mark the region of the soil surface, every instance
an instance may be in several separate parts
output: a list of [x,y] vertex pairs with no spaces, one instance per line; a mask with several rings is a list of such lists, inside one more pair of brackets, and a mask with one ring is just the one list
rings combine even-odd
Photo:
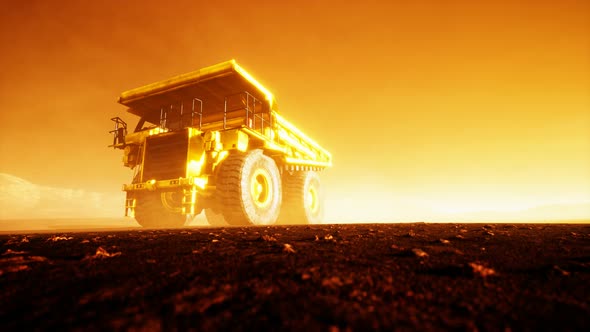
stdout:
[[590,225],[432,224],[410,224],[329,225],[226,228],[189,228],[170,230],[140,230],[11,234],[0,235],[0,331],[32,330],[234,330],[238,331],[265,330],[309,331],[404,330],[590,330]]

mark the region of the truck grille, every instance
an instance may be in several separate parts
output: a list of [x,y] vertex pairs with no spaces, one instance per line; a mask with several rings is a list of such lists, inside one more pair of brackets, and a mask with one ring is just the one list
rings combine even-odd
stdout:
[[188,143],[188,133],[185,131],[158,136],[148,137],[146,141],[146,148],[144,160],[143,181],[147,181],[152,179],[159,180],[172,179],[186,176],[186,167]]

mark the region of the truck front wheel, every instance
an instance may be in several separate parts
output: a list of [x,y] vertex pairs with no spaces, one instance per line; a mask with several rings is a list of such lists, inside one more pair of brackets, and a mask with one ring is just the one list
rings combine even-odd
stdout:
[[281,213],[279,220],[281,224],[315,224],[320,223],[323,216],[323,199],[320,189],[320,179],[318,173],[311,171],[302,172],[284,173],[283,180],[283,199]]
[[186,216],[178,212],[172,211],[170,205],[177,201],[181,200],[181,194],[174,192],[149,192],[141,195],[136,198],[135,217],[136,221],[142,226],[152,228],[171,227],[181,227],[185,224]]
[[221,199],[223,215],[226,221],[231,225],[268,225],[275,224],[279,214],[281,203],[281,182],[279,172],[274,160],[263,154],[261,150],[253,150],[244,154],[238,152],[230,154],[223,162],[220,167],[217,186],[217,193]]

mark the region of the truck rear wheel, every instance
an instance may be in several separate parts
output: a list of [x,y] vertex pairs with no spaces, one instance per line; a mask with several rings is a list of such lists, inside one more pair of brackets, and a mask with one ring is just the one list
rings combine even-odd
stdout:
[[[172,192],[157,192],[153,193],[146,193],[137,197],[137,202],[135,210],[135,219],[141,226],[153,228],[170,227],[181,227],[185,224],[186,216],[178,212],[171,211],[172,205],[180,199],[180,193]],[[168,204],[168,208],[164,206]]]
[[323,215],[323,198],[320,189],[320,179],[318,173],[311,171],[305,172],[295,172],[291,174],[285,173],[283,177],[283,199],[281,213],[279,220],[281,224],[316,224],[321,222]]
[[246,153],[234,153],[229,155],[220,166],[217,188],[218,195],[221,199],[224,218],[231,225],[268,225],[275,224],[279,214],[281,203],[281,182],[279,172],[274,160],[263,154],[261,150],[253,150]]
[[227,226],[229,225],[221,212],[217,212],[210,208],[205,208],[207,209],[204,209],[205,216],[208,222],[211,226]]

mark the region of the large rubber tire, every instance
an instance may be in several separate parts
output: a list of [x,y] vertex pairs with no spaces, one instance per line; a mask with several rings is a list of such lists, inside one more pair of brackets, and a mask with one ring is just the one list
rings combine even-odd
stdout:
[[207,208],[205,209],[204,210],[205,216],[208,222],[211,226],[217,226],[221,227],[230,225],[228,223],[221,212],[216,212],[212,209],[211,208]]
[[316,224],[321,223],[323,216],[323,195],[321,191],[320,180],[318,173],[311,171],[302,172],[284,173],[283,178],[283,199],[281,213],[279,220],[280,224]]
[[186,216],[180,213],[171,211],[164,206],[166,200],[164,196],[176,195],[180,195],[180,193],[166,193],[154,192],[143,194],[137,198],[135,213],[135,219],[142,227],[157,228],[169,228],[182,227],[186,221]]
[[223,216],[230,225],[271,225],[276,223],[281,208],[281,181],[279,171],[274,160],[263,154],[261,150],[253,150],[244,154],[238,152],[230,154],[222,163],[218,174],[217,187],[217,195],[221,199]]

